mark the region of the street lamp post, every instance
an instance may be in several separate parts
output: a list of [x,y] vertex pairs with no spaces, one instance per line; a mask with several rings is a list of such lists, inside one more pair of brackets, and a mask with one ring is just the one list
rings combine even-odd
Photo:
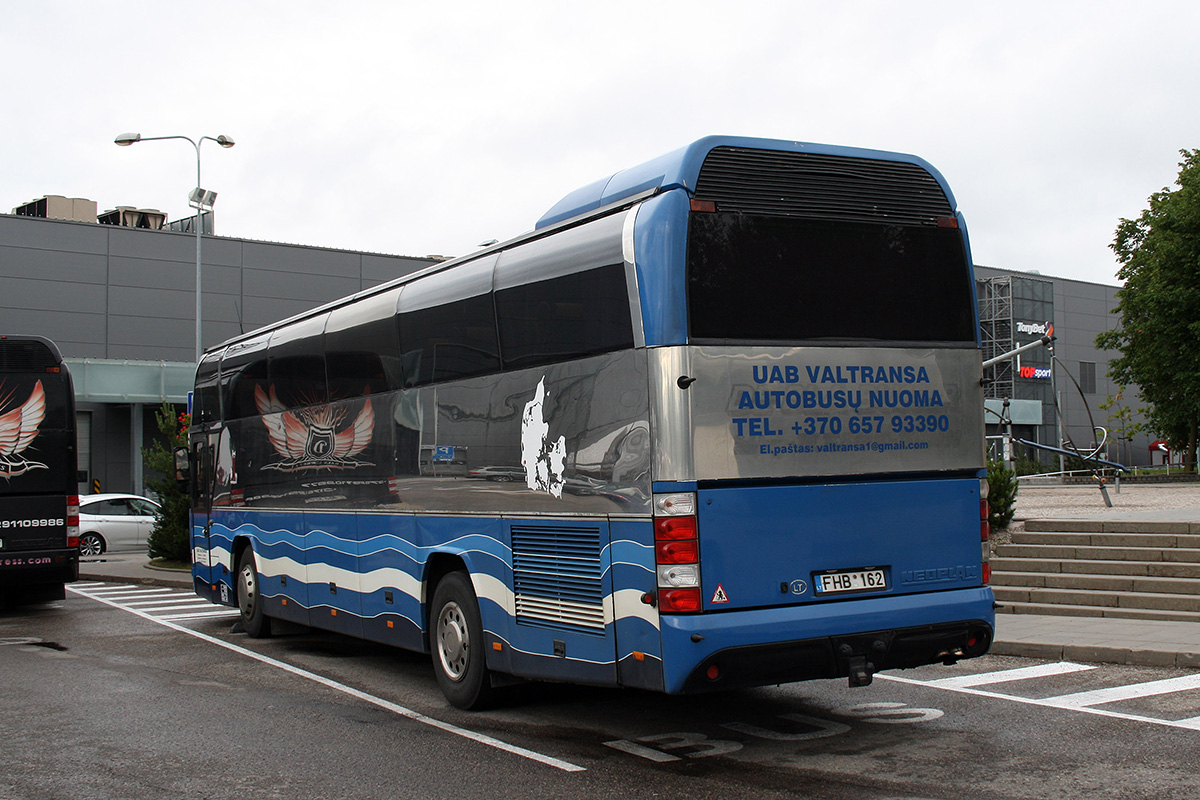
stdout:
[[118,146],[128,146],[137,142],[173,139],[188,141],[195,148],[197,165],[197,176],[196,187],[189,195],[189,205],[198,211],[195,219],[196,251],[195,332],[195,357],[198,364],[202,355],[202,236],[203,214],[206,207],[211,214],[216,197],[216,192],[207,191],[202,188],[200,150],[202,142],[210,139],[225,149],[234,146],[235,142],[229,137],[222,135],[217,137],[201,136],[197,140],[184,136],[143,137],[138,133],[125,133],[117,137],[114,141]]

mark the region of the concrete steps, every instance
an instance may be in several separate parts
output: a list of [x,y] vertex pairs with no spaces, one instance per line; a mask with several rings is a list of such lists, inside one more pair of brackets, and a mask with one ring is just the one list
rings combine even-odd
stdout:
[[1027,521],[1023,532],[1014,532],[1011,543],[998,546],[992,559],[992,586],[1001,612],[1086,617],[1114,617],[1132,619],[1200,622],[1200,525],[1176,522],[1063,521]]

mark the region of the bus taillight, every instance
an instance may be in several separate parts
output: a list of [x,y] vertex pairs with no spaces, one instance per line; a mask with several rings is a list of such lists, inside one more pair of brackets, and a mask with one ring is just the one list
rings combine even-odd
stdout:
[[659,611],[675,613],[697,612],[701,610],[701,597],[699,587],[694,588],[674,589],[659,589]]
[[674,613],[699,612],[701,607],[698,532],[696,515],[696,496],[692,493],[655,495],[654,502],[654,520],[655,552],[659,608],[661,612]]
[[78,547],[79,543],[79,497],[76,495],[67,496],[66,518],[67,536],[67,547]]

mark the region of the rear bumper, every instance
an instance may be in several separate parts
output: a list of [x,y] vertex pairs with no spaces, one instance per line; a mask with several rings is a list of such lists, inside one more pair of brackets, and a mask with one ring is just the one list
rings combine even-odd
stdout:
[[845,677],[855,668],[871,671],[906,668],[982,655],[989,649],[994,633],[993,593],[989,587],[973,589],[714,614],[661,616],[666,689],[667,693],[695,693],[813,679]]
[[66,549],[0,552],[0,585],[7,589],[18,589],[23,587],[72,582],[78,579],[79,561],[78,549],[73,548]]

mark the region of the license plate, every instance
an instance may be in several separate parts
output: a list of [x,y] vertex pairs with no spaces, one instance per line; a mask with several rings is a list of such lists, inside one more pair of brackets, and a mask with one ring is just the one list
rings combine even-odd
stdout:
[[886,574],[884,568],[872,568],[868,569],[837,571],[814,574],[814,586],[817,594],[829,594],[868,591],[883,590],[888,589]]

